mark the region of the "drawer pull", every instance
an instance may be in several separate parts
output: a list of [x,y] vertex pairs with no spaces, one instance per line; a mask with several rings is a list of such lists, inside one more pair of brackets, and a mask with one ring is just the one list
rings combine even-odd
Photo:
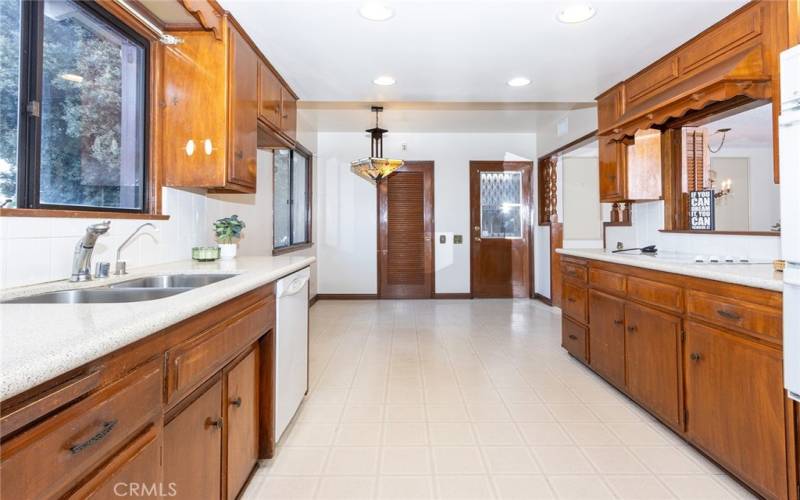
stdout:
[[570,297],[566,299],[568,300],[567,301],[571,303],[575,303],[577,301],[574,298]]
[[233,406],[238,408],[241,407],[242,403],[242,401],[241,397],[236,397],[236,398],[231,400],[230,403]]
[[732,320],[737,321],[741,319],[741,316],[735,313],[736,312],[732,312],[722,309],[718,309],[717,311],[718,315],[722,316],[724,318]]
[[221,430],[223,426],[223,422],[222,418],[217,418],[213,419],[209,417],[206,422],[206,426],[213,427],[219,430]]
[[622,320],[615,320],[612,322],[616,325],[621,325],[625,322]]
[[74,455],[79,453],[85,449],[101,441],[114,429],[117,424],[118,420],[114,419],[103,423],[101,430],[96,434],[84,442],[73,445],[68,450]]
[[700,353],[696,352],[694,352],[690,354],[690,358],[691,360],[696,362],[700,361],[702,357]]
[[569,338],[573,340],[578,340],[577,336],[573,335],[575,334],[572,334],[568,335]]

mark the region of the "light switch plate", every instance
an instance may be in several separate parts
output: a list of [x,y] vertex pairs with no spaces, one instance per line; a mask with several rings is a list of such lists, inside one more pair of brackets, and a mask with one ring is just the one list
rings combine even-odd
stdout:
[[453,236],[453,243],[456,244],[462,244],[463,242],[463,236],[458,234]]
[[446,235],[440,235],[439,241],[441,245],[446,243]]

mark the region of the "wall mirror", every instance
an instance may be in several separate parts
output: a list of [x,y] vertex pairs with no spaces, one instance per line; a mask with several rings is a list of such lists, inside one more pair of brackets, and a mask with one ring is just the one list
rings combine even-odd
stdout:
[[780,192],[773,179],[773,145],[772,104],[752,101],[744,106],[682,124],[681,133],[681,170],[680,181],[681,207],[682,230],[772,234],[779,234]]

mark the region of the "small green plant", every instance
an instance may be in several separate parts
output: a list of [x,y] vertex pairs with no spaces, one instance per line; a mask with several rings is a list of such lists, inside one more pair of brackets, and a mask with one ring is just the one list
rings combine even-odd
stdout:
[[244,221],[240,220],[237,215],[232,215],[232,216],[219,219],[213,223],[214,230],[217,241],[221,244],[230,244],[241,237],[241,233],[245,226]]

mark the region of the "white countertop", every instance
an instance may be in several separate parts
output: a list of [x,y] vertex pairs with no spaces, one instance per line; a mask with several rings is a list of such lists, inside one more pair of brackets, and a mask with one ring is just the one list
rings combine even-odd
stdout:
[[242,294],[310,265],[315,259],[311,257],[278,256],[274,257],[240,257],[234,260],[203,263],[183,261],[142,268],[125,276],[78,284],[61,281],[26,287],[0,290],[0,299],[5,300],[16,297],[66,289],[98,287],[147,275],[194,273],[236,273],[235,277],[162,299],[129,303],[81,304],[0,304],[0,400],[4,400],[21,392],[114,351]]
[[685,254],[660,252],[655,255],[642,254],[637,252],[612,253],[611,251],[600,249],[556,249],[560,254],[656,270],[660,271],[737,284],[758,288],[782,292],[783,288],[782,273],[773,270],[772,264],[758,263],[725,264],[721,263],[695,263],[693,256]]

